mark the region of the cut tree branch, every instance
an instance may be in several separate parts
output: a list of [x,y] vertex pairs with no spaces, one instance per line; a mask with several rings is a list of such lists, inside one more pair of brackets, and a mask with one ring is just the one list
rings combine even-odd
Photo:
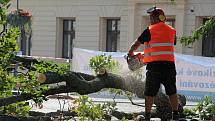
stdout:
[[[50,72],[48,72],[41,76],[44,81],[39,81],[42,82],[41,85],[50,84],[54,85],[46,91],[42,92],[43,95],[46,96],[62,93],[76,92],[82,95],[87,94],[94,93],[99,91],[104,88],[112,88],[121,89],[125,91],[129,91],[135,94],[140,98],[144,98],[144,89],[145,85],[144,81],[136,79],[136,78],[129,74],[122,75],[118,75],[110,73],[106,73],[102,75],[99,75],[95,76],[82,73],[78,72],[74,72],[70,71],[71,72],[66,72],[66,74],[61,75],[56,73]],[[172,109],[170,105],[168,96],[161,92],[160,91],[156,97],[154,102],[157,107],[156,108],[158,112],[157,112],[162,118],[162,115],[166,115],[165,112],[171,112]],[[22,93],[19,95],[4,98],[0,98],[0,107],[3,106],[22,101],[33,99],[35,96],[29,93]],[[37,59],[31,58],[16,57],[15,62],[21,62],[23,63],[25,67],[30,68],[32,63],[38,63]],[[186,103],[186,98],[183,96],[179,95],[180,108],[180,112],[183,112],[183,107]],[[65,82],[64,85],[60,84],[57,84],[61,82]],[[163,117],[163,119],[167,119],[169,117]],[[165,109],[164,111],[162,110]]]
[[[46,81],[50,83],[49,84],[52,82],[54,83],[58,82],[62,82],[62,81],[66,82],[66,85],[62,85],[53,87],[43,93],[45,96],[62,93],[76,92],[82,95],[84,94],[88,94],[92,93],[97,92],[104,88],[114,88],[126,90],[126,86],[125,79],[117,75],[109,73],[104,75],[95,77],[92,80],[88,81],[88,79],[81,79],[81,78],[77,76],[77,73],[73,72],[70,72],[64,75],[59,75],[55,73],[50,73],[50,72],[45,74],[46,76]],[[0,99],[0,106],[3,106],[18,102],[32,99],[34,96],[31,94],[21,93],[20,95],[3,98]],[[84,77],[88,77],[92,78],[93,76],[80,73],[79,74],[80,76]]]

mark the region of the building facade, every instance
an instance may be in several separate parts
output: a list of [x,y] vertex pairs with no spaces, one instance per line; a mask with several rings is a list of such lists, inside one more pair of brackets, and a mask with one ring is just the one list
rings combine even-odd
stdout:
[[[149,19],[146,10],[155,5],[161,8],[165,11],[167,18],[167,23],[173,26],[177,31],[177,36],[180,37],[186,35],[190,35],[193,30],[205,22],[207,17],[215,15],[215,0],[175,0],[175,2],[171,2],[171,0],[19,0],[19,8],[27,10],[32,14],[32,24],[33,34],[31,40],[30,52],[32,56],[41,56],[62,57],[69,58],[72,52],[68,49],[74,47],[94,50],[107,51],[127,52],[132,43],[149,24]],[[212,36],[204,43],[200,40],[191,45],[185,47],[177,41],[176,52],[187,54],[205,56],[209,53],[215,56],[215,52],[212,47],[215,45],[212,41],[214,37]],[[16,0],[12,2],[11,8],[16,8],[17,4]]]

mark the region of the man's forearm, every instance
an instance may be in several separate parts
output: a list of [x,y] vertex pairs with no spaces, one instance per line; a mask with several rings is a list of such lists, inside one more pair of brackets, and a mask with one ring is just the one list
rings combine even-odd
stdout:
[[137,50],[137,49],[141,44],[137,39],[132,45],[130,48],[129,53],[131,53],[136,50]]

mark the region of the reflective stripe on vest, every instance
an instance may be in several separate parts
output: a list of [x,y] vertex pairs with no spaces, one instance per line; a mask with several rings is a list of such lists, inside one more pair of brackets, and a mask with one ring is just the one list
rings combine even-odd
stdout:
[[162,55],[174,55],[174,52],[166,51],[162,51],[158,52],[153,52],[146,54],[143,55],[145,56],[149,56]]
[[155,43],[151,44],[144,44],[144,48],[146,48],[144,49],[154,47],[167,46],[174,46],[174,44],[172,43]]
[[[144,53],[150,55],[154,55],[149,53],[156,52],[164,51],[167,52],[172,52],[175,50],[173,48],[174,44],[172,43],[154,43],[150,44],[144,44]],[[156,51],[153,50],[157,49],[156,50]]]

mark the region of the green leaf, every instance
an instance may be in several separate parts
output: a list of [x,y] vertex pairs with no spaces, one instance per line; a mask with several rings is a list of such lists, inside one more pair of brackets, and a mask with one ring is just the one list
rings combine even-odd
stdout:
[[207,36],[208,35],[214,30],[215,26],[215,17],[213,16],[208,18],[210,19],[209,20],[205,22],[205,24],[196,29],[192,32],[191,36],[187,36],[187,37],[185,36],[180,38],[180,42],[184,45],[185,45],[185,46],[193,43],[197,40],[201,40],[203,36]]

